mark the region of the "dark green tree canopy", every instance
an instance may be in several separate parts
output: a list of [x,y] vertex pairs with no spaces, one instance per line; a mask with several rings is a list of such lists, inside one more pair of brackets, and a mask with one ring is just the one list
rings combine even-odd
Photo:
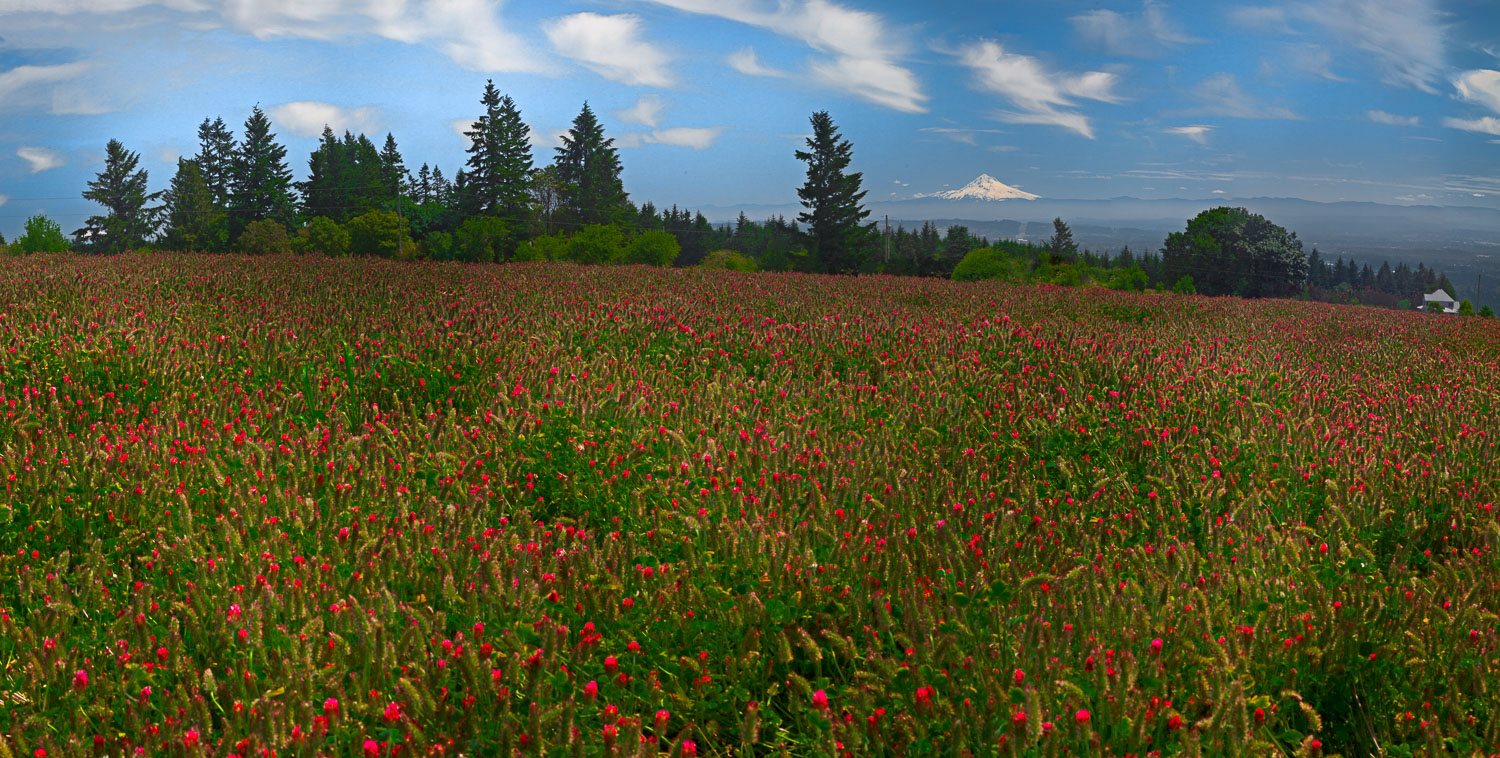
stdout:
[[162,193],[147,193],[148,174],[146,170],[137,168],[140,154],[126,150],[120,141],[112,139],[107,143],[105,168],[89,184],[82,196],[106,207],[106,215],[89,217],[85,229],[90,233],[93,249],[106,253],[121,252],[139,246],[155,233],[159,208],[148,208],[147,203],[157,199]]
[[561,188],[558,205],[566,221],[587,225],[613,223],[635,215],[621,181],[621,163],[612,138],[606,138],[595,114],[586,102],[569,131],[562,136],[562,145],[556,149],[555,163]]
[[1054,235],[1045,243],[1049,254],[1055,262],[1067,262],[1076,260],[1078,256],[1078,248],[1070,228],[1059,216],[1054,219]]
[[198,128],[200,151],[193,159],[198,165],[204,181],[209,188],[214,205],[222,210],[228,208],[233,172],[233,161],[236,151],[235,139],[220,116],[212,121],[205,118]]
[[177,170],[164,197],[164,208],[166,216],[166,234],[162,244],[171,249],[185,251],[222,251],[227,245],[227,215],[215,205],[212,192],[197,161],[180,157]]
[[1198,292],[1208,295],[1237,295],[1247,297],[1259,297],[1289,294],[1301,288],[1307,279],[1308,261],[1295,234],[1244,208],[1218,207],[1204,211],[1188,222],[1186,230],[1168,235],[1162,252],[1166,280],[1174,281],[1185,275],[1193,276]]
[[275,141],[270,121],[257,105],[245,123],[245,132],[232,161],[231,202],[232,237],[237,237],[250,221],[265,219],[275,220],[284,226],[294,226],[296,207],[292,192],[292,176],[286,162],[286,148]]
[[528,182],[532,166],[529,128],[522,120],[518,107],[509,95],[501,95],[490,80],[480,100],[486,111],[465,134],[471,141],[467,163],[468,187],[480,212],[498,215],[514,226],[525,223],[530,211]]
[[808,241],[823,270],[830,273],[849,273],[859,270],[874,236],[874,224],[862,224],[870,212],[860,204],[867,192],[861,190],[862,173],[845,173],[852,159],[852,144],[840,136],[827,110],[812,114],[813,136],[806,140],[807,151],[796,150],[796,158],[807,163],[806,182],[797,190],[802,205],[809,210],[799,214],[797,220],[807,224]]

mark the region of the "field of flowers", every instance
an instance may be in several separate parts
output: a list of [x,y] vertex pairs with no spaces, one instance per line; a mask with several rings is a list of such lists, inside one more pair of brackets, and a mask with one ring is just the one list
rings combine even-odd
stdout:
[[1500,328],[1492,321],[1338,306],[870,277],[848,278],[538,264],[481,267],[311,258],[35,256],[0,265],[0,756],[817,755],[1470,755],[1500,752],[1500,547],[1495,440],[1500,428]]

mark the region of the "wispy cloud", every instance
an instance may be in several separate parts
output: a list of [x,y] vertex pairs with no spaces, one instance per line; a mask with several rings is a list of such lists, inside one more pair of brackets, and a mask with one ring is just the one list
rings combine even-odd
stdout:
[[988,39],[961,47],[958,53],[959,61],[973,72],[976,88],[1006,97],[1017,110],[999,112],[996,116],[999,120],[1015,123],[1060,126],[1093,140],[1094,135],[1088,119],[1075,109],[1075,97],[1113,103],[1120,101],[1111,91],[1117,82],[1116,74],[1096,71],[1079,74],[1061,74],[1047,71],[1037,59],[1024,55],[1006,52],[999,43]]
[[1164,133],[1181,136],[1183,136],[1199,144],[1206,144],[1207,140],[1207,134],[1216,127],[1210,125],[1191,125],[1187,126],[1175,127],[1165,129]]
[[1483,117],[1475,119],[1463,119],[1448,117],[1443,120],[1443,125],[1447,127],[1467,131],[1500,136],[1500,118],[1492,117]]
[[703,150],[711,147],[723,133],[727,131],[727,127],[674,127],[642,132],[633,132],[622,135],[616,140],[616,145],[623,148],[636,148],[646,144],[657,144],[690,148],[694,150]]
[[633,86],[671,87],[675,80],[666,69],[671,58],[657,46],[641,38],[641,18],[633,14],[606,15],[589,12],[580,12],[554,20],[544,25],[544,30],[555,51],[579,62],[602,77]]
[[325,126],[331,127],[335,132],[374,133],[378,128],[380,112],[376,107],[367,105],[351,109],[320,101],[296,101],[268,107],[267,112],[274,125],[294,135],[304,137],[315,137],[321,134]]
[[1460,99],[1482,105],[1500,114],[1500,71],[1488,69],[1478,69],[1463,72],[1456,77],[1453,82]]
[[1406,116],[1393,114],[1380,110],[1368,110],[1365,114],[1370,121],[1381,124],[1397,126],[1416,126],[1420,125],[1420,117],[1416,116]]
[[650,127],[658,126],[660,115],[666,104],[665,100],[658,95],[648,94],[641,96],[631,108],[619,111],[615,115],[624,122]]
[[1116,56],[1154,58],[1175,47],[1202,42],[1180,31],[1167,15],[1167,6],[1154,0],[1146,0],[1139,14],[1122,13],[1105,9],[1093,10],[1069,19],[1083,45],[1092,49],[1099,48]]
[[[825,87],[852,95],[898,111],[914,113],[925,112],[928,98],[914,73],[900,63],[906,51],[901,35],[887,28],[886,20],[877,14],[844,6],[830,0],[782,0],[773,6],[753,0],[653,0],[658,3],[688,12],[714,16],[765,29],[800,41],[828,57],[811,60],[808,68],[813,80]],[[752,52],[747,57],[742,50],[730,58],[730,64],[744,73],[773,76],[775,70],[760,67]]]
[[1294,2],[1236,9],[1229,14],[1235,22],[1252,30],[1280,34],[1298,34],[1301,26],[1309,24],[1321,27],[1317,31],[1339,46],[1360,51],[1371,60],[1380,79],[1388,84],[1435,93],[1434,83],[1446,67],[1445,56],[1447,27],[1434,0],[1323,0],[1319,2]]
[[66,162],[60,153],[50,148],[30,146],[22,146],[16,150],[16,155],[28,163],[30,173],[35,174],[62,166]]
[[1233,75],[1221,71],[1206,78],[1193,88],[1189,94],[1202,105],[1187,112],[1196,115],[1254,119],[1299,119],[1303,118],[1284,106],[1267,104],[1247,93],[1242,89]]
[[947,139],[964,144],[977,146],[976,136],[982,134],[1005,134],[1008,130],[994,129],[982,129],[958,127],[922,127],[919,131],[938,135]]
[[9,109],[25,103],[48,101],[38,92],[42,87],[72,80],[88,72],[94,66],[86,62],[73,62],[56,65],[22,65],[0,73],[0,106]]
[[752,47],[746,47],[732,53],[726,58],[726,62],[737,71],[746,75],[783,78],[790,76],[789,72],[761,64],[755,51]]

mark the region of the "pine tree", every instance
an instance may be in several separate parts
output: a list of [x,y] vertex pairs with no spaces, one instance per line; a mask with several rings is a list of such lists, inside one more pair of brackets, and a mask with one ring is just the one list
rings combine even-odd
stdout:
[[215,206],[212,192],[196,160],[179,158],[177,171],[164,195],[164,206],[167,230],[163,244],[174,251],[222,251],[226,246],[226,217],[224,212]]
[[296,208],[292,193],[292,176],[286,164],[286,148],[275,141],[275,136],[270,130],[272,124],[257,105],[245,123],[245,134],[233,159],[231,189],[231,237],[235,239],[252,220],[272,219],[287,227],[294,226]]
[[105,253],[123,252],[141,244],[156,231],[159,208],[148,208],[147,203],[159,198],[162,193],[147,193],[148,173],[145,169],[138,169],[139,155],[125,149],[120,141],[112,139],[107,143],[105,167],[89,185],[82,197],[103,205],[107,210],[106,215],[90,217],[86,223],[95,249]]
[[393,135],[388,132],[383,148],[379,155],[379,163],[382,182],[389,197],[396,197],[403,193],[410,182],[410,178],[405,166]]
[[417,173],[415,181],[412,188],[412,194],[417,203],[428,203],[432,198],[432,190],[431,171],[427,163],[423,163]]
[[523,223],[529,215],[530,200],[528,185],[532,164],[528,127],[523,121],[513,99],[509,95],[502,96],[492,82],[488,80],[481,99],[486,111],[465,134],[471,141],[467,163],[468,189],[475,196],[477,209],[481,212],[497,215],[512,223]]
[[795,156],[808,164],[805,184],[797,190],[802,205],[809,210],[799,214],[797,220],[808,224],[808,236],[812,251],[824,272],[847,273],[857,271],[869,253],[869,244],[874,234],[874,224],[861,224],[870,212],[860,204],[867,192],[861,190],[862,172],[845,173],[852,159],[852,144],[840,136],[828,111],[818,111],[810,119],[814,134],[806,140],[807,151],[797,150]]
[[349,165],[343,145],[330,127],[325,125],[318,148],[313,151],[308,160],[308,179],[297,184],[302,195],[305,212],[310,217],[325,217],[341,223],[347,220],[350,197],[348,186]]
[[1046,247],[1054,262],[1070,262],[1077,257],[1078,249],[1069,226],[1058,216],[1054,221],[1054,235],[1045,243]]
[[612,223],[625,217],[625,212],[632,212],[620,176],[622,167],[612,138],[605,138],[596,116],[586,102],[569,131],[562,136],[562,146],[556,148],[555,166],[562,186],[561,203],[562,216],[581,224]]
[[214,205],[222,210],[228,209],[233,171],[233,162],[237,147],[232,133],[225,124],[222,118],[218,117],[211,122],[206,117],[199,127],[200,151],[192,160],[198,165],[204,181],[209,188]]

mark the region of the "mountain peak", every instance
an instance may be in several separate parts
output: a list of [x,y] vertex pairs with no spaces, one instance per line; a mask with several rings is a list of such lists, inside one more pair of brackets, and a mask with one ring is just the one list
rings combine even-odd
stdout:
[[963,187],[955,190],[949,190],[928,194],[917,194],[917,198],[929,197],[953,200],[975,200],[998,201],[1009,199],[1038,199],[1039,196],[1011,187],[985,173],[976,178]]

